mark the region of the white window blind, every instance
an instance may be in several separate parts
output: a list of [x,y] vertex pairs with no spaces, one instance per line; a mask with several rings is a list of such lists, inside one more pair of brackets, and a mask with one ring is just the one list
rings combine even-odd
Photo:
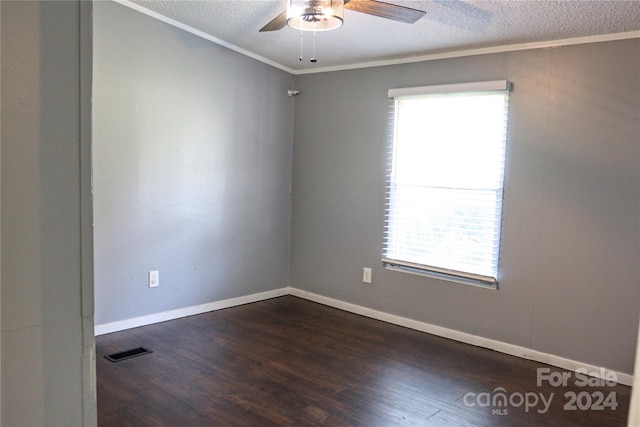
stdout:
[[497,288],[508,106],[509,83],[504,80],[456,85],[432,86],[389,90],[389,95],[394,101],[394,132],[388,181],[386,223],[383,261],[388,268],[429,275],[451,280]]

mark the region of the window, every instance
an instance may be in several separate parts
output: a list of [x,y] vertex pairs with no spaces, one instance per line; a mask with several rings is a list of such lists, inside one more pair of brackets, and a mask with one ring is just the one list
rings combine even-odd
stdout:
[[388,268],[416,273],[464,283],[497,288],[508,104],[508,97],[510,85],[506,80],[476,83],[395,89],[388,91],[394,102],[394,131],[388,183],[385,240],[382,261]]

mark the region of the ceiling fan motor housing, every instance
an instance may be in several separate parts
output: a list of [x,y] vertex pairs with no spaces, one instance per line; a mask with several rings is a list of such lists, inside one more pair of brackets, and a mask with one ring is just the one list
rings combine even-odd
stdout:
[[339,27],[343,24],[344,10],[344,0],[288,0],[287,5],[287,23],[290,27],[304,31],[323,31],[335,29]]

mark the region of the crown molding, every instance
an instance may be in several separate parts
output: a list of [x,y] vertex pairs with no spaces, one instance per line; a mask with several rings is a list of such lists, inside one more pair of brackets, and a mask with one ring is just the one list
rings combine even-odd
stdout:
[[298,75],[349,70],[394,65],[471,56],[529,50],[550,48],[593,43],[631,39],[640,38],[640,31],[626,32],[571,38],[547,41],[524,43],[472,49],[444,52],[404,58],[389,60],[381,60],[354,64],[320,68],[299,70],[294,70],[293,74]]
[[630,39],[640,38],[640,31],[635,31],[589,36],[571,38],[548,41],[534,42],[443,52],[395,59],[371,61],[367,62],[309,69],[293,69],[261,56],[228,42],[143,7],[128,0],[114,0],[115,2],[202,38],[256,60],[293,75],[300,75],[349,70],[429,61],[480,55],[549,48]]
[[291,74],[295,74],[295,70],[242,48],[187,25],[156,12],[150,10],[132,2],[127,0],[112,0],[121,5],[122,5],[153,18],[178,28],[219,45],[266,64]]

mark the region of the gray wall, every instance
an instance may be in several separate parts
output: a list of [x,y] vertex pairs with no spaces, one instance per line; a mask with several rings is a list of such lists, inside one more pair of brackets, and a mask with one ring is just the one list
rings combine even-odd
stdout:
[[96,424],[93,364],[92,282],[91,278],[90,175],[89,160],[90,90],[90,2],[15,2],[1,1],[0,5],[1,25],[2,122],[1,127],[1,214],[2,240],[1,244],[2,388],[2,418],[0,422],[3,426],[87,426]]
[[[640,153],[640,40],[634,40],[486,55],[366,69],[297,76],[294,141],[291,264],[291,286],[350,303],[632,374],[640,303],[640,229],[639,225]],[[384,221],[385,174],[389,129],[388,88],[502,79],[514,82],[510,110],[499,290],[494,291],[385,270],[380,262]],[[373,285],[361,284],[362,267],[373,267]]]
[[[292,100],[286,94],[293,80],[290,75],[115,3],[97,2],[94,8],[94,137],[95,284],[96,324],[102,324],[284,287],[288,280],[289,206],[292,130]],[[148,270],[160,270],[160,288],[149,289],[147,285]]]

